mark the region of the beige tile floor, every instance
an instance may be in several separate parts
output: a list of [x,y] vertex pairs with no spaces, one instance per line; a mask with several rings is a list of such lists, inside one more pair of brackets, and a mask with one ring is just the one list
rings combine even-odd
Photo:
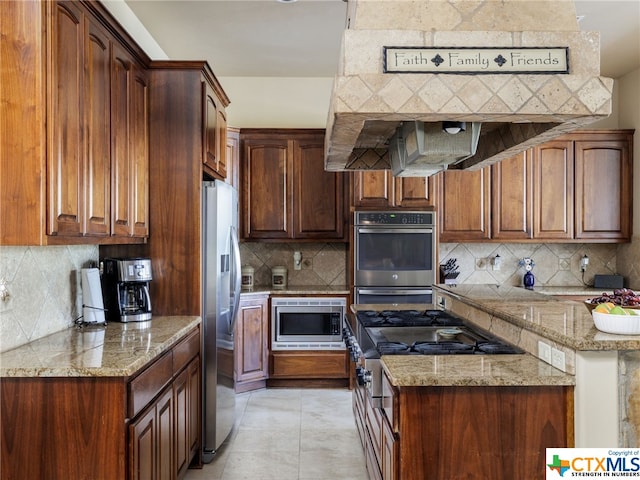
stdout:
[[239,395],[237,399],[237,421],[229,439],[219,452],[213,462],[200,469],[189,470],[185,480],[271,480],[368,480],[363,452],[355,427],[351,405],[351,392],[346,389],[266,389]]

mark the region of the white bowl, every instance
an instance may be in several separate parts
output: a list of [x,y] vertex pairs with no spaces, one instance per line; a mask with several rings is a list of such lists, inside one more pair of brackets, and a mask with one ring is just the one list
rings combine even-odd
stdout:
[[640,334],[640,314],[632,315],[619,315],[603,313],[593,311],[592,315],[596,328],[602,332],[627,335],[636,335]]

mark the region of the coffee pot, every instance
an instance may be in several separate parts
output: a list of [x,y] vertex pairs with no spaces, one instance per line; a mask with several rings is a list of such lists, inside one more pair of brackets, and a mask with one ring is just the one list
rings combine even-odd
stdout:
[[104,303],[108,320],[122,322],[141,322],[151,320],[152,309],[149,291],[149,283],[152,279],[150,259],[142,258],[125,259],[121,258],[106,258],[103,262],[102,282]]

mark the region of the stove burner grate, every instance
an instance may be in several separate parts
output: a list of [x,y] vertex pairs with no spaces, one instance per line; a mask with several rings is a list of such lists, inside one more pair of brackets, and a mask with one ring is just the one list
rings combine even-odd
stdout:
[[495,354],[511,354],[518,353],[518,351],[509,345],[500,343],[485,342],[481,343],[478,343],[476,347],[478,353]]
[[436,343],[430,342],[417,342],[412,345],[412,350],[418,353],[427,355],[450,354],[474,354],[474,346],[468,344],[457,342],[440,342]]
[[381,355],[406,354],[410,352],[410,346],[404,343],[400,342],[379,342],[376,347],[378,351]]
[[367,311],[358,311],[357,316],[361,324],[366,327],[387,325],[400,326],[459,326],[464,324],[462,320],[448,313],[441,310],[427,310],[423,311],[413,310],[405,310],[393,311],[389,310],[381,311],[367,310]]

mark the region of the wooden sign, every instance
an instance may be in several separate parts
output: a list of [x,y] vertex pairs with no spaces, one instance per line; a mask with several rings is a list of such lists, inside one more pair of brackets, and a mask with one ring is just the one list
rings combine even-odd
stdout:
[[431,73],[476,74],[514,74],[518,73],[533,74],[569,74],[568,55],[568,47],[522,47],[518,48],[496,47],[385,47],[383,49],[383,73]]

